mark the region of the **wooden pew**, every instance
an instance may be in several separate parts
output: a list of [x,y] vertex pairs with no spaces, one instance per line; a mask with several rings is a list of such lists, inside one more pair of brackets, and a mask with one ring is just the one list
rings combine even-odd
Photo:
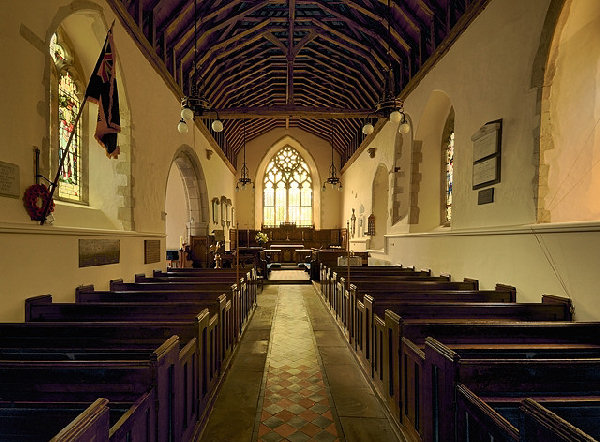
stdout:
[[[360,324],[366,320],[365,316],[373,311],[366,308],[364,298],[367,292],[372,299],[382,301],[398,299],[409,300],[416,302],[454,300],[465,302],[516,302],[516,291],[514,287],[501,284],[497,284],[495,290],[479,290],[475,289],[457,290],[434,290],[400,289],[395,285],[391,287],[387,284],[376,285],[360,290],[352,283],[346,297],[347,309],[347,321],[348,337],[352,344],[354,340],[355,349],[362,348],[362,342],[357,342],[361,337],[359,333],[362,329]],[[368,319],[373,325],[374,317]],[[471,284],[471,280],[466,283]]]
[[222,290],[188,291],[95,291],[93,285],[77,287],[75,296],[76,302],[82,303],[97,302],[139,302],[143,303],[152,302],[181,302],[214,301],[218,303],[218,310],[211,313],[219,315],[216,324],[215,348],[216,370],[220,369],[221,364],[225,362],[231,355],[234,343],[235,332],[231,300],[227,300]]
[[175,378],[175,370],[179,354],[179,339],[174,335],[145,358],[110,359],[110,355],[104,360],[35,360],[34,354],[30,353],[30,360],[0,360],[0,397],[3,402],[78,403],[91,403],[99,397],[103,397],[117,404],[133,404],[126,413],[127,417],[119,421],[121,427],[127,421],[128,434],[146,435],[150,426],[153,436],[151,440],[162,441],[171,440],[182,437],[182,413],[180,401],[173,399],[183,397]]
[[[243,277],[245,282],[241,282],[243,290],[243,284],[247,284],[248,290],[248,307],[252,307],[256,305],[257,288],[259,283],[258,274],[256,268],[253,267],[249,269],[240,269],[239,273],[236,269],[185,269],[185,271],[177,271],[182,269],[170,269],[166,272],[158,270],[154,270],[152,276],[156,278],[178,277],[199,278],[203,278],[224,275],[229,275],[229,277],[234,277],[238,274]],[[237,283],[237,281],[233,281],[232,282]]]
[[[215,352],[207,349],[207,342],[203,342],[204,338],[210,343],[210,334],[205,334],[202,324],[183,322],[133,322],[46,322],[8,323],[0,324],[0,347],[6,355],[11,349],[26,352],[30,350],[35,351],[52,347],[57,354],[61,352],[71,355],[79,349],[99,353],[124,349],[130,350],[156,348],[170,336],[175,335],[180,336],[180,346],[177,376],[178,382],[184,382],[182,403],[184,423],[184,431],[191,433],[197,430],[194,425],[199,426],[207,417],[206,406],[215,390],[209,390],[211,384],[216,383],[217,369]],[[204,350],[200,351],[201,345]]]
[[[427,276],[431,276],[431,271],[415,271],[414,267],[390,266],[377,266],[355,267],[350,266],[350,275],[361,276],[371,275],[376,276],[381,274],[386,275],[404,275]],[[348,267],[340,266],[322,266],[320,280],[321,290],[326,299],[330,299],[337,281],[337,277],[347,277],[348,273]],[[336,276],[334,278],[334,272]]]
[[180,327],[186,329],[188,334],[193,333],[194,341],[187,342],[182,350],[187,360],[195,353],[198,361],[196,375],[198,410],[202,414],[214,390],[217,379],[214,363],[216,351],[217,333],[216,326],[219,316],[209,314],[208,308],[201,309],[203,304],[182,302],[170,303],[53,303],[50,295],[26,299],[26,321],[31,322],[75,322],[79,323],[96,322],[123,322],[142,325],[150,321],[158,325],[178,323]]
[[40,403],[0,404],[0,440],[6,441],[23,440],[50,440],[54,442],[87,442],[91,440],[109,440],[109,415],[108,400],[99,398],[87,407],[82,404],[53,403],[47,404]]
[[[412,319],[427,319],[433,322],[441,322],[447,320],[465,319],[473,322],[492,321],[571,321],[570,305],[567,301],[563,304],[533,303],[473,303],[451,302],[426,302],[384,301],[373,304],[368,294],[365,298],[365,312],[371,312],[372,328],[367,328],[369,316],[363,322],[363,328],[362,335],[365,343],[370,343],[371,347],[363,352],[359,352],[359,358],[366,368],[370,369],[374,377],[376,370],[379,374],[379,381],[383,382],[385,367],[391,365],[400,371],[399,363],[403,360],[403,349],[399,326],[395,328],[386,321],[394,320],[398,321]],[[373,337],[367,336],[370,329]],[[395,335],[397,329],[398,336],[397,342]],[[386,310],[390,311],[386,319]],[[391,338],[392,344],[388,344]],[[396,348],[395,342],[399,343]]]
[[[163,291],[183,291],[198,292],[218,290],[224,290],[226,296],[232,303],[233,328],[235,341],[238,341],[248,321],[250,312],[253,311],[255,304],[251,306],[248,302],[242,303],[242,296],[237,284],[206,282],[208,283],[192,282],[156,282],[126,283],[121,280],[110,280],[110,291],[136,291],[140,292]],[[225,287],[229,288],[226,291]]]
[[[455,393],[455,385],[462,383],[485,403],[512,401],[529,397],[534,399],[563,398],[567,399],[576,397],[580,400],[586,397],[595,401],[600,400],[600,358],[596,357],[599,347],[595,345],[595,355],[593,349],[575,345],[561,344],[549,346],[544,344],[530,344],[520,359],[517,351],[511,351],[512,359],[501,358],[507,349],[490,348],[486,349],[480,348],[470,351],[463,349],[451,349],[432,338],[427,338],[424,353],[423,380],[427,383],[422,390],[431,393],[415,402],[418,407],[420,403],[431,403],[431,415],[426,410],[422,421],[431,424],[432,432],[425,431],[424,440],[434,440],[436,434],[441,441],[454,440],[454,416],[457,416],[457,440],[465,440],[466,423],[462,416],[469,416],[468,411],[454,407]],[[496,411],[491,408],[486,411],[501,427],[510,428],[511,424]]]

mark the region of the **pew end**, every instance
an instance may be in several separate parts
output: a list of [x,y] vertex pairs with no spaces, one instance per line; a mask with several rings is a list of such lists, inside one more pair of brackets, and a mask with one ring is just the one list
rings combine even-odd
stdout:
[[546,440],[550,440],[558,442],[592,442],[596,440],[579,429],[569,423],[534,400],[527,398],[522,401],[520,407],[521,417],[520,435],[523,442]]
[[112,291],[119,290],[118,286],[121,284],[125,283],[124,282],[122,278],[120,278],[118,279],[110,280],[109,287],[110,290]]
[[49,294],[45,295],[41,295],[27,298],[25,301],[25,322],[30,322],[32,317],[31,313],[31,309],[32,305],[37,304],[45,304],[52,303],[52,295]]
[[510,292],[510,302],[516,302],[516,287],[509,285],[500,283],[496,283],[495,287],[496,291]]
[[74,419],[68,426],[64,428],[54,437],[49,442],[81,442],[93,440],[108,440],[109,436],[108,432],[109,428],[109,416],[108,399],[100,398],[95,401],[85,410]]
[[134,282],[142,282],[144,281],[146,277],[145,273],[138,273],[134,275]]
[[473,290],[479,290],[479,279],[465,278],[462,280],[466,283],[470,283],[473,284]]
[[75,302],[81,302],[81,294],[84,293],[92,293],[96,290],[93,284],[88,284],[90,285],[82,285],[78,286],[75,290]]
[[542,304],[546,304],[563,305],[565,309],[565,320],[569,321],[573,321],[574,311],[574,307],[571,299],[570,298],[553,295],[548,295],[544,294],[542,297]]

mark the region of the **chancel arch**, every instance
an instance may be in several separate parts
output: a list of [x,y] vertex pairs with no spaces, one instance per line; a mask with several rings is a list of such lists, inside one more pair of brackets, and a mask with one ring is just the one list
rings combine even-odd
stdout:
[[566,0],[554,24],[547,19],[554,28],[554,34],[549,48],[541,93],[539,182],[538,187],[538,222],[600,221],[600,23],[600,9],[594,0]]
[[[274,143],[267,151],[257,167],[255,186],[255,225],[259,228],[265,222],[265,202],[269,206],[270,200],[265,199],[265,190],[273,180],[281,186],[288,186],[292,183],[297,183],[298,187],[309,186],[312,200],[312,223],[317,230],[321,226],[321,197],[320,193],[321,185],[321,179],[314,159],[308,150],[297,140],[290,136],[286,135]],[[280,180],[275,173],[272,180],[268,175],[275,163],[283,166],[286,162],[286,156],[293,160],[294,167],[299,166],[296,170],[296,178],[292,173],[288,184],[284,184],[284,180]],[[307,212],[308,204],[302,205],[302,201],[298,201],[298,212],[302,211]],[[280,224],[282,215],[275,219],[275,224]],[[288,210],[285,220],[289,222],[290,218]],[[305,191],[303,196],[307,199],[309,193]],[[286,202],[290,194],[286,191]],[[284,154],[278,159],[278,154]],[[272,195],[275,199],[275,191]],[[296,159],[294,152],[298,155]]]
[[447,151],[441,147],[447,146],[445,138],[450,138],[446,131],[449,127],[449,121],[454,121],[451,117],[454,113],[450,98],[443,90],[433,90],[428,100],[415,132],[412,156],[411,185],[411,209],[410,230],[415,232],[430,231],[445,225],[449,225],[443,217],[446,200],[446,163],[444,155]]
[[208,234],[209,221],[209,208],[207,186],[203,171],[199,160],[191,147],[184,145],[175,153],[171,166],[166,186],[165,209],[166,214],[167,248],[173,247],[177,248],[181,236],[185,242],[189,243],[190,236],[204,236]]

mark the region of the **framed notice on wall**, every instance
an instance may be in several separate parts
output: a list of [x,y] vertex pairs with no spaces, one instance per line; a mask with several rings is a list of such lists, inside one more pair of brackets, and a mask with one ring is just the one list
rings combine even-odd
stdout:
[[473,143],[473,167],[472,188],[474,190],[494,184],[499,183],[501,175],[501,150],[502,118],[488,123],[481,127],[479,131],[472,135],[471,139]]

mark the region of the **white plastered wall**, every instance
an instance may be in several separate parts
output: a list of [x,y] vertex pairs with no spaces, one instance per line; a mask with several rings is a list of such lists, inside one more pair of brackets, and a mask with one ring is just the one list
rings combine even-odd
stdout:
[[[426,184],[434,194],[419,198],[419,204],[431,199],[426,208],[420,207],[420,215],[426,210],[436,214],[438,221],[427,226],[410,224],[411,215],[389,227],[384,252],[371,254],[371,262],[414,265],[418,268],[430,268],[435,274],[450,273],[455,281],[467,277],[479,279],[481,288],[493,288],[496,282],[516,285],[519,301],[538,302],[544,293],[572,297],[577,320],[600,320],[600,305],[596,302],[595,269],[599,267],[600,226],[597,222],[536,225],[537,170],[540,127],[540,100],[543,92],[532,86],[532,76],[539,54],[546,16],[553,0],[493,0],[406,99],[404,107],[410,117],[415,135],[405,142],[413,148],[404,150],[400,162],[405,165],[425,160],[421,147],[427,140],[418,130],[426,125],[436,125],[441,133],[447,114],[432,121],[424,121],[432,94],[442,90],[455,110],[455,169],[453,218],[450,230],[439,226],[439,176],[435,185]],[[491,204],[477,206],[477,191],[472,190],[472,143],[470,138],[484,123],[503,118],[501,182],[495,185],[495,201]],[[375,158],[370,158],[366,150],[346,169],[343,217],[348,218],[352,207],[373,205],[368,190],[379,162],[391,166],[396,126],[388,122],[368,147],[376,147]],[[423,191],[424,175],[406,179],[411,194]],[[440,170],[439,158],[428,168]],[[597,2],[585,2],[597,9]],[[598,90],[594,87],[587,91],[591,94]],[[406,158],[413,151],[417,157]]]
[[[129,216],[112,203],[105,190],[98,189],[97,199],[108,205],[87,207],[60,205],[55,212],[56,224],[42,226],[29,219],[20,198],[0,197],[0,321],[23,321],[24,298],[49,293],[58,301],[73,301],[75,288],[82,284],[93,284],[99,289],[107,289],[110,279],[122,278],[130,282],[136,273],[150,273],[153,269],[165,267],[165,202],[167,178],[175,155],[182,145],[188,145],[196,154],[206,182],[208,195],[223,195],[233,199],[234,175],[218,154],[207,155],[206,150],[212,149],[207,139],[196,129],[183,136],[177,130],[180,108],[179,98],[168,88],[160,75],[155,71],[117,18],[114,27],[114,38],[118,53],[118,73],[120,80],[121,107],[129,108],[131,121],[127,122],[129,133],[119,139],[119,143],[128,142],[131,156],[128,160],[130,171],[121,171],[118,163],[107,159],[95,142],[91,141],[90,149],[98,152],[101,172],[110,180],[113,174],[131,176],[131,181],[115,181],[120,193],[128,194]],[[0,147],[0,161],[18,165],[20,174],[20,195],[33,183],[33,146],[43,147],[47,140],[47,82],[48,44],[50,35],[58,24],[72,13],[93,14],[102,24],[100,43],[94,42],[98,49],[83,62],[84,67],[94,65],[107,28],[116,17],[108,5],[102,1],[35,0],[30,2],[12,2],[1,6],[0,25],[0,56],[12,62],[0,64],[0,74],[4,87],[0,116],[3,122],[4,143]],[[82,238],[120,239],[120,264],[78,268],[78,240]],[[161,239],[161,262],[144,265],[144,239]],[[136,230],[126,231],[112,221],[116,215],[121,221],[128,216]]]

